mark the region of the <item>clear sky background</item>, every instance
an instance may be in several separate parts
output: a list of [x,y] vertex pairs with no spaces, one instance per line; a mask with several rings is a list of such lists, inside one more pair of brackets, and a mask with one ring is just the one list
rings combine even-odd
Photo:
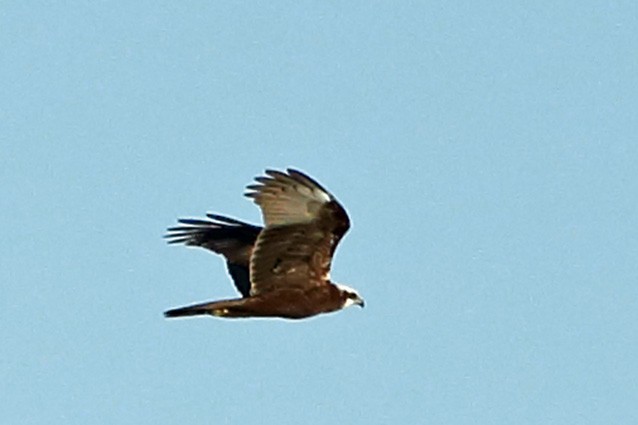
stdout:
[[[0,6],[0,219],[4,228],[0,265],[0,423],[7,424],[532,424],[638,424],[638,4],[634,1],[441,2],[297,1],[267,2],[8,2]],[[195,319],[167,321],[161,315],[169,307],[236,295],[220,259],[202,250],[167,246],[160,236],[179,217],[197,217],[210,210],[259,223],[259,209],[242,196],[244,186],[267,167],[303,169],[332,191],[349,211],[354,225],[337,252],[332,278],[359,289],[368,305],[304,321]]]

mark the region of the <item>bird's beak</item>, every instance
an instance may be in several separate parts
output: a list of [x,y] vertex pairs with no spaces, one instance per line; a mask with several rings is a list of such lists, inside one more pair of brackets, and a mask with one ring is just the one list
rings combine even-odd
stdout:
[[358,298],[356,302],[354,303],[356,304],[362,308],[366,307],[365,306],[365,302],[362,298]]

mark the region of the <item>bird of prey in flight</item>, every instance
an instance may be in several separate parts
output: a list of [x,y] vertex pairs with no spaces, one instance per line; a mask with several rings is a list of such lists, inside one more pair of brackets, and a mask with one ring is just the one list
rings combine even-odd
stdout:
[[277,317],[289,319],[299,319],[339,310],[352,305],[364,306],[364,301],[354,289],[330,281],[331,261],[339,242],[350,227],[348,215],[340,203],[316,181],[300,171],[288,168],[287,172],[267,170],[266,175],[255,179],[256,183],[248,186],[246,196],[253,199],[262,211],[264,228],[216,214],[207,214],[208,219],[179,219],[179,226],[169,228],[166,237],[171,244],[183,243],[188,246],[202,247],[225,257],[228,270],[242,298],[208,302],[172,309],[165,312],[166,318],[205,315],[230,318],[263,317]]

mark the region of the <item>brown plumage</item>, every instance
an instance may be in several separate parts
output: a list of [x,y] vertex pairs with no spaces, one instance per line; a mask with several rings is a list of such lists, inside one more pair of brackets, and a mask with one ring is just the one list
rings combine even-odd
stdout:
[[363,300],[353,289],[330,282],[331,261],[339,242],[350,227],[348,215],[336,199],[317,182],[300,171],[288,169],[286,173],[267,169],[265,177],[256,177],[257,184],[249,185],[247,195],[261,208],[265,227],[255,226],[235,219],[208,213],[209,220],[191,219],[179,219],[180,226],[169,228],[166,236],[170,243],[182,243],[186,245],[204,247],[226,258],[228,270],[242,298],[209,302],[170,310],[165,313],[166,317],[176,317],[208,314],[221,317],[276,317],[298,319],[338,310],[354,304],[364,306]]

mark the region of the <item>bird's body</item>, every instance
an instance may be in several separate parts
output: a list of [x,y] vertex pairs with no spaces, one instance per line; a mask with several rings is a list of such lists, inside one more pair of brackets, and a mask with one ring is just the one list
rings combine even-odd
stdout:
[[245,194],[261,207],[265,228],[215,214],[207,214],[210,220],[190,219],[179,220],[181,226],[169,228],[169,243],[179,243],[206,248],[226,257],[228,270],[242,298],[203,303],[170,310],[164,314],[168,317],[177,317],[207,314],[222,317],[275,317],[298,319],[335,311],[354,304],[363,305],[363,301],[353,289],[331,282],[329,275],[332,257],[340,240],[350,227],[348,215],[335,198],[315,181],[301,172],[289,169],[286,173],[270,170],[266,171],[267,177],[256,177],[258,184],[248,186],[249,192]]
[[174,317],[207,314],[223,317],[278,317],[290,319],[299,319],[313,316],[317,314],[335,311],[341,308],[343,304],[337,287],[333,285],[324,285],[324,286],[308,290],[294,289],[284,289],[259,295],[238,299],[217,301],[166,311],[166,317]]

